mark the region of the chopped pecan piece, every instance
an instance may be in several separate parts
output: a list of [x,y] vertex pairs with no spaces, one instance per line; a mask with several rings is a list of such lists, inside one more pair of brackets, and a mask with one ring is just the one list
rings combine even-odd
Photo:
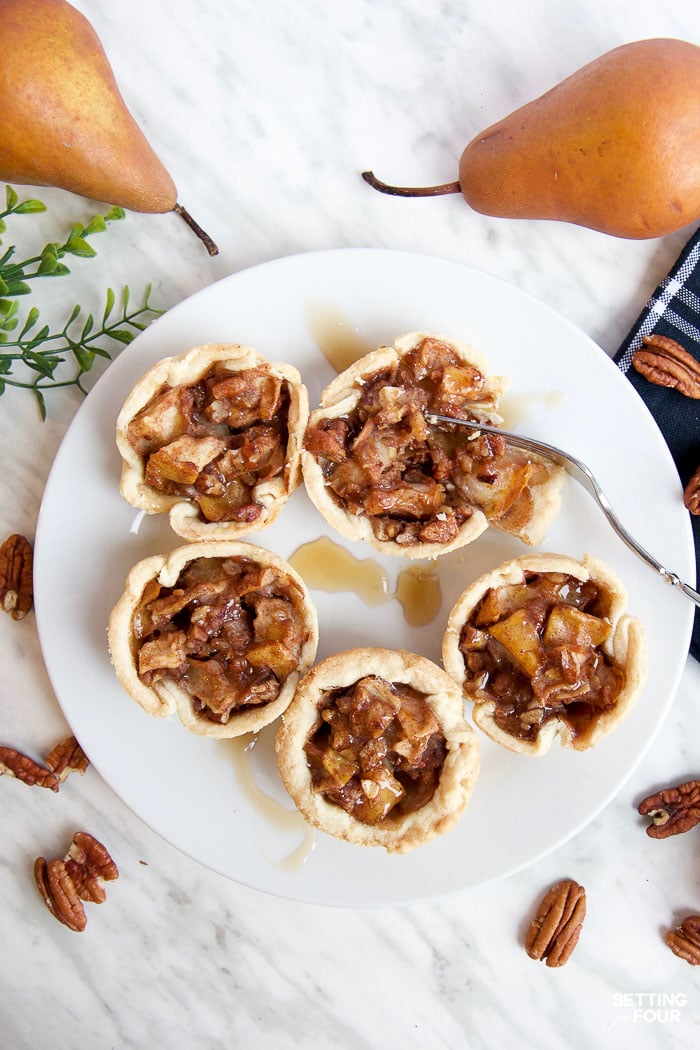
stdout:
[[667,944],[676,955],[686,961],[691,965],[700,965],[700,915],[691,915],[684,918],[681,924],[668,932],[665,939]]
[[70,773],[74,772],[84,775],[90,762],[74,736],[69,736],[55,745],[46,758],[46,765],[50,771],[54,773],[63,782]]
[[72,879],[63,861],[53,860],[47,862],[45,858],[41,857],[35,861],[34,875],[37,886],[48,909],[59,921],[75,932],[83,932],[87,921],[84,908]]
[[696,515],[700,515],[700,467],[699,465],[689,480],[684,491],[684,505],[691,514]]
[[674,787],[669,787],[646,798],[639,804],[638,811],[641,815],[651,817],[652,823],[645,829],[650,837],[660,839],[683,833],[700,823],[700,780],[693,780]]
[[556,967],[564,965],[570,957],[578,941],[586,912],[586,898],[584,888],[573,880],[567,879],[556,884],[546,893],[530,926],[526,936],[525,945],[527,953],[531,958],[538,960],[545,959],[547,967]]
[[18,779],[31,786],[38,786],[48,788],[56,793],[59,789],[59,780],[55,773],[36,762],[28,756],[10,747],[0,746],[0,775],[7,774]]
[[30,611],[33,601],[33,561],[32,548],[25,536],[14,534],[7,538],[0,547],[0,606],[15,620],[20,620]]
[[675,389],[686,396],[695,399],[700,399],[700,362],[673,339],[657,334],[653,334],[643,339],[643,347],[634,353],[632,359],[633,367],[650,382],[654,384]]

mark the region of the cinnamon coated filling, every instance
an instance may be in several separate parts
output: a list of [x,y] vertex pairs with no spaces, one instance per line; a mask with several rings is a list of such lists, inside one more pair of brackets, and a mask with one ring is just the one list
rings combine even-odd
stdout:
[[460,645],[465,667],[465,689],[472,698],[495,701],[494,719],[500,728],[514,737],[529,741],[536,740],[543,725],[555,718],[568,723],[575,737],[586,730],[594,719],[614,705],[624,684],[624,675],[602,648],[611,631],[608,602],[602,589],[592,581],[583,582],[568,574],[553,573],[527,573],[523,583],[503,585],[488,591],[472,613],[461,632]]
[[191,695],[195,711],[214,722],[226,723],[234,712],[275,701],[285,680],[297,667],[306,636],[304,630],[303,597],[295,582],[275,569],[245,558],[201,558],[188,562],[173,586],[163,587],[154,579],[147,585],[131,620],[139,678],[148,686],[164,680],[175,683]]
[[529,520],[533,503],[530,488],[548,477],[547,465],[520,451],[508,448],[502,436],[486,436],[475,431],[472,439],[426,423],[424,411],[476,420],[497,407],[483,372],[462,360],[448,344],[428,336],[394,366],[368,376],[359,385],[360,400],[349,414],[335,418],[325,418],[307,430],[305,448],[321,465],[327,490],[338,504],[351,514],[367,516],[377,539],[402,544],[429,543],[446,544],[455,539],[462,524],[479,508],[490,521],[498,521],[503,528],[516,530]]
[[228,521],[251,522],[257,520],[264,508],[255,495],[256,486],[283,473],[288,442],[289,387],[287,382],[263,368],[253,367],[232,372],[221,366],[216,366],[193,385],[164,386],[129,423],[126,439],[145,461],[145,482],[153,488],[167,495],[181,496],[198,504],[202,518],[210,522]]
[[406,685],[388,682],[377,676],[371,675],[360,679],[349,688],[330,691],[325,696],[319,710],[319,718],[304,748],[314,790],[361,822],[373,825],[389,817],[400,817],[422,808],[433,797],[447,751],[445,737],[425,696]]

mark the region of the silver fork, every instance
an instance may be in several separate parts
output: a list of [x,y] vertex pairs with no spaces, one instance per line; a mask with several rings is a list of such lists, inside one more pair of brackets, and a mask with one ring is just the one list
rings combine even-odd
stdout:
[[591,495],[600,507],[614,530],[621,540],[665,581],[678,589],[700,608],[700,593],[665,567],[637,542],[620,521],[596,479],[587,466],[577,458],[557,447],[541,441],[519,435],[485,423],[427,412],[423,413],[427,421],[434,425],[446,424],[455,425],[472,431],[476,430],[503,436],[509,444],[527,451],[541,455],[562,467]]

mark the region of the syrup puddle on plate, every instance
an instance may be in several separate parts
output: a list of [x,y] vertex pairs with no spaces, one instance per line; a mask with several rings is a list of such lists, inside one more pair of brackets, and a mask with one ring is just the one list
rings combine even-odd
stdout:
[[501,397],[498,409],[504,421],[503,426],[505,430],[513,430],[517,424],[530,421],[545,412],[560,408],[566,402],[566,394],[562,391],[551,390],[533,393],[527,393],[519,394],[507,392]]
[[306,307],[306,320],[309,331],[324,356],[336,371],[340,373],[375,348],[367,343],[348,319],[332,304],[319,301],[310,301]]
[[222,741],[233,758],[238,785],[242,793],[249,801],[265,826],[284,836],[301,832],[302,838],[298,845],[280,859],[270,855],[269,851],[263,848],[260,834],[258,834],[258,843],[264,858],[282,869],[293,873],[300,870],[315,848],[314,830],[304,819],[296,809],[290,809],[260,787],[256,780],[254,767],[253,752],[258,742],[257,735],[248,734],[240,737]]
[[368,605],[377,606],[395,599],[401,604],[406,622],[413,627],[425,626],[433,621],[440,610],[442,599],[439,578],[431,568],[414,564],[400,573],[394,591],[390,592],[388,576],[381,566],[372,559],[359,559],[325,535],[298,547],[288,558],[289,563],[299,574],[310,588],[330,592],[353,592]]

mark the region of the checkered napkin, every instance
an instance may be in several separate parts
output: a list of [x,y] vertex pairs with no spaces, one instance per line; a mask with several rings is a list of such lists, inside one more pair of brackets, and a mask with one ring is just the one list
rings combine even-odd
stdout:
[[[700,227],[687,244],[669,273],[656,289],[615,356],[615,360],[647,405],[668,443],[684,487],[700,463],[700,401],[688,398],[675,390],[654,385],[637,373],[631,365],[632,355],[642,344],[643,338],[654,333],[674,339],[700,361]],[[700,610],[696,612],[690,651],[700,661]],[[700,516],[691,516],[696,552],[696,563],[700,568]]]

